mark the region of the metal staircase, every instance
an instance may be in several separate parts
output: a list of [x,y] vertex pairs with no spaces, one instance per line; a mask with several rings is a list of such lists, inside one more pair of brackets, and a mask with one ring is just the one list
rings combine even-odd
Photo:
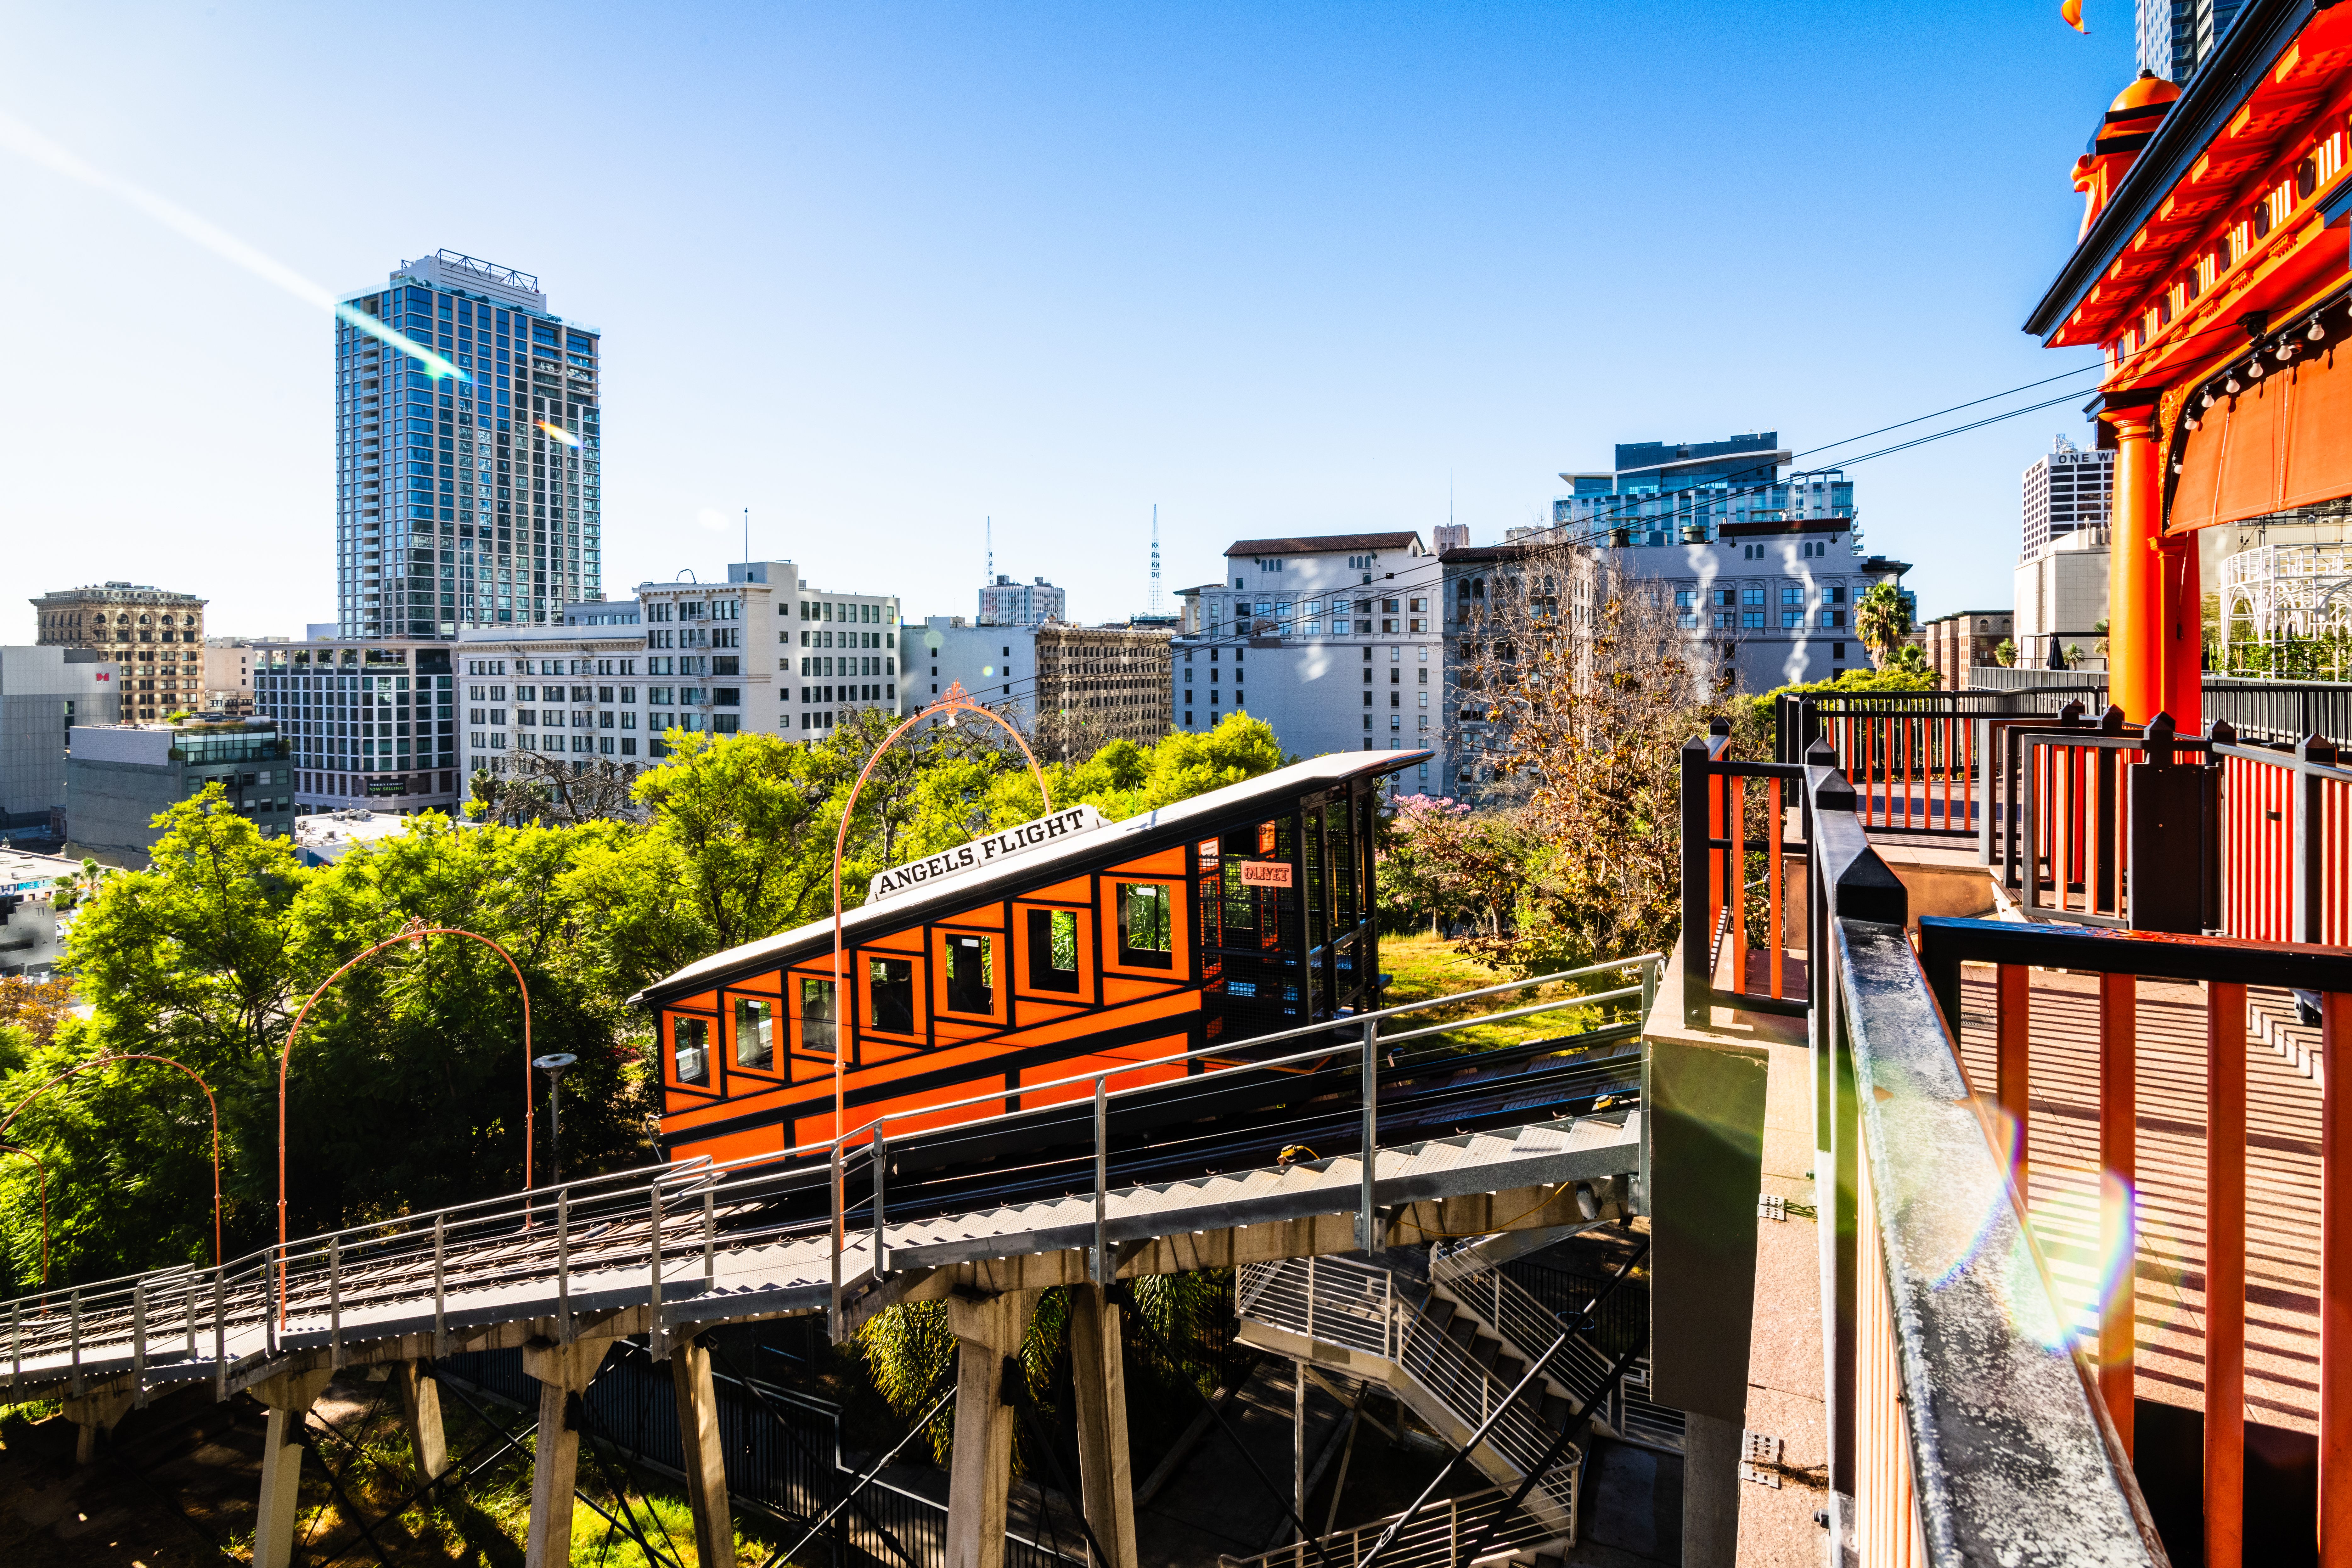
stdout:
[[[1380,1265],[1352,1256],[1300,1258],[1243,1266],[1236,1282],[1242,1340],[1272,1352],[1391,1388],[1420,1418],[1455,1447],[1497,1487],[1486,1518],[1532,1474],[1542,1471],[1515,1514],[1506,1518],[1482,1556],[1532,1555],[1573,1542],[1582,1456],[1581,1444],[1558,1441],[1587,1418],[1604,1435],[1619,1435],[1607,1420],[1626,1375],[1627,1361],[1606,1354],[1585,1324],[1567,1324],[1471,1247],[1433,1258],[1426,1279],[1411,1273],[1411,1253]],[[1515,1401],[1512,1393],[1564,1331],[1568,1337]],[[1436,1527],[1416,1517],[1405,1532],[1419,1538]],[[1354,1531],[1326,1542],[1352,1551]]]

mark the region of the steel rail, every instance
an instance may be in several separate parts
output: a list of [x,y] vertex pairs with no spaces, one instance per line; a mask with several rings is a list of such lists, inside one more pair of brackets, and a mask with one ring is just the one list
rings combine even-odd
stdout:
[[[212,1270],[216,1373],[226,1375],[231,1324],[243,1342],[257,1329],[267,1329],[268,1353],[279,1353],[278,1331],[290,1330],[296,1290],[320,1332],[336,1327],[344,1315],[425,1300],[428,1278],[438,1325],[448,1263],[468,1295],[545,1280],[552,1267],[530,1222],[549,1197],[532,1190],[355,1226],[261,1251]],[[716,1163],[701,1156],[561,1184],[554,1199],[567,1205],[566,1247],[578,1240],[578,1255],[562,1259],[565,1276],[641,1269],[648,1254],[664,1258],[710,1247],[713,1220],[682,1204],[658,1230],[647,1223],[648,1194],[697,1192],[724,1197],[730,1217],[751,1217],[776,1200],[807,1193],[826,1180],[826,1172],[806,1167],[775,1168],[779,1155],[761,1154]],[[70,1329],[74,1377],[81,1376],[89,1350],[121,1343],[121,1322],[137,1321],[138,1300],[158,1276],[151,1271],[79,1289]],[[1342,1040],[1332,1047],[1260,1062],[1233,1062],[1230,1045],[1176,1054],[1055,1081],[1066,1087],[1203,1057],[1227,1058],[1213,1071],[1117,1091],[1120,1098],[1185,1090],[1192,1083],[1363,1049],[1368,1042]],[[727,1229],[728,1251],[742,1255],[766,1244],[811,1241],[845,1222],[845,1192],[838,1193],[830,1214]],[[15,1365],[21,1384],[24,1350],[38,1360],[61,1349],[67,1325],[37,1310],[31,1344],[17,1332]],[[1653,954],[1463,993],[1489,996],[1580,974],[1654,966]],[[1491,1017],[1517,1016],[1644,994],[1646,985],[1503,1009]],[[1387,1043],[1455,1031],[1487,1020],[1484,1015],[1388,1037]],[[1035,1113],[1035,1108],[953,1124],[943,1131],[961,1133]],[[1460,994],[1381,1009],[1390,1017],[1459,1003]],[[1372,1016],[1284,1031],[1284,1038],[1321,1034]],[[803,1147],[870,1161],[871,1147],[850,1151],[831,1141]],[[256,1317],[275,1285],[278,1311]],[[1108,1188],[1108,1173],[1097,1151],[1096,1183]],[[992,1093],[955,1102],[959,1106],[1003,1099]],[[877,1252],[875,1276],[886,1267]]]

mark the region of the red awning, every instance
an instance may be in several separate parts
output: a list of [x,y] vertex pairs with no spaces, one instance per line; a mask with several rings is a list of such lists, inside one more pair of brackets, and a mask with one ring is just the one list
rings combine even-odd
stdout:
[[2244,389],[2233,396],[2220,396],[2187,437],[2166,529],[2172,533],[2210,527],[2352,495],[2352,366],[2339,376],[2333,346],[2253,383],[2237,372]]

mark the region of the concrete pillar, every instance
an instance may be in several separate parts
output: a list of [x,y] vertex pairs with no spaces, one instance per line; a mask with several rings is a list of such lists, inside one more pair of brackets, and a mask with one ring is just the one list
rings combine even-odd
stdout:
[[959,1344],[946,1568],[1003,1568],[1016,1411],[1003,1399],[1002,1380],[1004,1358],[1018,1354],[1036,1291],[1022,1291],[990,1297],[949,1296],[950,1326]]
[[417,1479],[420,1484],[437,1480],[449,1468],[437,1383],[425,1373],[423,1363],[404,1362],[391,1367],[390,1378],[398,1392],[404,1420],[411,1437]]
[[1738,1469],[1742,1434],[1740,1423],[1686,1412],[1683,1490],[1683,1568],[1737,1568],[1740,1502]]
[[702,1343],[688,1340],[676,1344],[670,1356],[683,1459],[693,1517],[699,1568],[735,1568],[731,1518],[709,1350]]
[[538,1348],[523,1347],[524,1370],[541,1384],[524,1568],[569,1568],[579,1433],[571,1413],[572,1401],[585,1391],[613,1342],[606,1338]]
[[268,1409],[258,1509],[252,1556],[253,1568],[291,1568],[295,1555],[295,1532],[303,1449],[299,1440],[301,1420],[332,1375],[331,1369],[321,1368],[309,1372],[283,1374],[251,1390]]
[[1097,1568],[1138,1568],[1133,1485],[1126,1417],[1121,1323],[1117,1304],[1097,1285],[1070,1288],[1071,1340],[1084,1516],[1111,1562]]
[[95,1461],[99,1439],[110,1434],[136,1400],[136,1388],[128,1385],[94,1388],[65,1400],[62,1414],[77,1426],[75,1465],[87,1466]]

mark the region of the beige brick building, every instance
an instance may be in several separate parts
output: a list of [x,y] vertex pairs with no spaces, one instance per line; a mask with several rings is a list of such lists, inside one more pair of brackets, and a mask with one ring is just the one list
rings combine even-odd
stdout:
[[205,707],[204,598],[120,581],[51,593],[35,599],[38,645],[95,649],[111,668],[105,675],[121,691],[121,717],[123,722],[156,721],[178,711],[197,711]]
[[1137,629],[1125,626],[1083,626],[1050,622],[1034,628],[1036,740],[1040,752],[1055,760],[1078,761],[1117,739],[1149,746],[1166,736],[1171,729],[1171,634],[1164,629]]
[[1940,678],[1944,690],[1967,689],[1970,685],[1975,667],[1996,665],[1995,651],[2002,641],[2012,639],[2012,613],[1995,609],[1955,613],[1926,623],[1919,628],[1918,640],[1923,644],[1929,665]]

